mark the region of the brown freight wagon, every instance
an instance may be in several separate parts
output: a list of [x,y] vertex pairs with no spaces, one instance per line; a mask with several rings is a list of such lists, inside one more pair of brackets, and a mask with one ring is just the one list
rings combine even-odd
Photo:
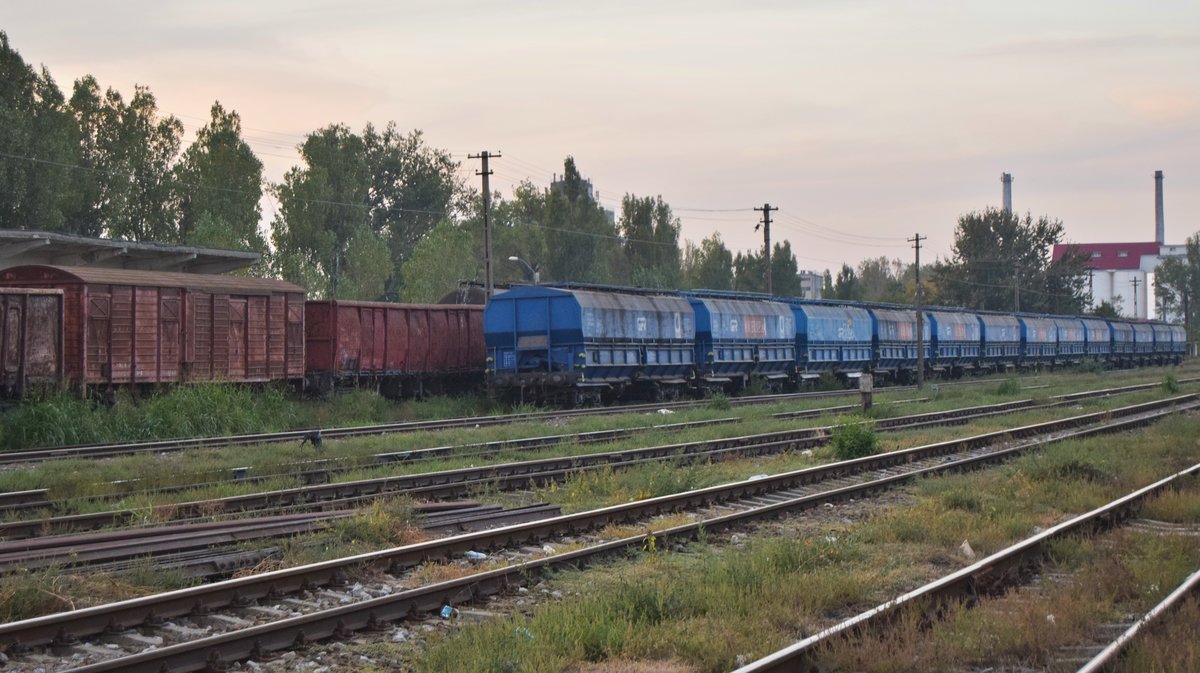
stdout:
[[82,267],[63,267],[39,265],[0,269],[0,286],[54,288],[64,293],[63,372],[67,384],[83,393],[113,386],[207,381],[256,382],[304,379],[303,309],[304,291],[294,284],[276,280],[228,276]]
[[335,300],[307,301],[305,308],[308,384],[312,390],[323,393],[339,385],[375,386],[387,396],[419,395],[428,390],[460,390],[482,381],[486,355],[482,329],[483,307],[466,305],[425,305]]
[[0,398],[15,399],[31,389],[51,389],[61,386],[63,381],[63,293],[60,289],[0,288]]

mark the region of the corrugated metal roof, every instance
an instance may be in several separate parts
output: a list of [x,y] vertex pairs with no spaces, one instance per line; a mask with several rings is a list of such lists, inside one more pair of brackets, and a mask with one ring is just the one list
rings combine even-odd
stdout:
[[37,280],[40,273],[46,281],[65,280],[74,280],[87,283],[136,286],[143,287],[178,287],[204,291],[236,294],[305,293],[304,289],[289,282],[273,279],[266,279],[232,276],[132,270],[94,267],[65,267],[46,265],[28,265],[0,270],[0,282],[20,280]]

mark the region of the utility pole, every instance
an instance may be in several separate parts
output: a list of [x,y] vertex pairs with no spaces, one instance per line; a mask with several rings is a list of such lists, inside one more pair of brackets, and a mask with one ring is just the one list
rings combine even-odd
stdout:
[[773,295],[773,283],[771,265],[771,249],[770,236],[771,212],[780,210],[777,206],[773,208],[769,203],[764,203],[763,208],[755,207],[754,210],[763,213],[763,218],[755,228],[756,232],[762,226],[764,233],[765,259],[765,281],[766,291],[768,295]]
[[923,330],[924,325],[923,312],[923,289],[920,278],[920,256],[921,242],[928,239],[916,233],[912,239],[906,240],[914,244],[915,256],[915,287],[916,311],[917,321],[916,325],[917,357],[916,383],[918,390],[924,387],[924,370],[925,364]]
[[1140,284],[1140,279],[1135,277],[1131,282],[1133,286],[1133,318],[1136,319],[1139,317],[1138,308],[1138,288]]
[[484,150],[478,154],[469,154],[468,159],[481,159],[481,170],[476,171],[476,175],[482,176],[484,237],[485,275],[485,285],[486,297],[490,300],[494,292],[492,249],[492,232],[490,216],[490,197],[489,176],[493,173],[489,168],[489,158],[501,158],[500,152],[494,153]]

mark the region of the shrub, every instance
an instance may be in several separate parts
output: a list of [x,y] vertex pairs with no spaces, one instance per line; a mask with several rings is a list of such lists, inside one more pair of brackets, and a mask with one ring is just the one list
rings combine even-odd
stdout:
[[707,409],[722,411],[728,410],[731,408],[731,404],[727,396],[722,393],[715,393],[707,400]]
[[1162,387],[1164,391],[1170,394],[1176,394],[1180,392],[1180,385],[1177,379],[1174,375],[1168,374],[1163,381]]
[[1100,373],[1105,371],[1104,363],[1098,359],[1093,358],[1089,358],[1083,360],[1073,368],[1074,372],[1083,374]]
[[842,461],[877,454],[879,450],[879,440],[872,423],[862,422],[855,422],[837,426],[832,432],[831,443],[835,456]]
[[995,394],[1000,395],[1015,395],[1020,393],[1022,389],[1019,380],[1015,377],[1008,377],[998,385],[995,390]]

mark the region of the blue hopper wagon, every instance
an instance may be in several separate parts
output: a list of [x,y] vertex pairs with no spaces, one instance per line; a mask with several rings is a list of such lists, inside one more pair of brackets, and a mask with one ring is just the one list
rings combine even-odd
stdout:
[[[872,317],[874,341],[873,345],[876,356],[875,372],[887,376],[899,382],[906,383],[911,379],[917,365],[917,326],[916,313],[912,310],[873,308],[868,310]],[[926,363],[930,358],[930,326],[928,321],[923,321],[923,340]]]
[[925,316],[932,335],[932,356],[931,369],[944,375],[956,378],[962,375],[964,371],[973,369],[978,366],[980,355],[982,332],[980,323],[975,314],[964,312],[940,311],[928,311]]
[[795,347],[797,355],[797,378],[799,382],[819,378],[822,372],[827,372],[844,379],[855,377],[872,368],[872,320],[868,310],[853,306],[790,302],[789,306],[794,315],[795,331]]
[[686,293],[695,315],[695,341],[696,385],[708,392],[737,392],[745,388],[752,378],[761,378],[771,387],[781,389],[795,363],[794,320],[791,310],[785,305],[767,301],[718,296],[714,293]]
[[604,396],[621,394],[628,386],[654,397],[673,396],[686,386],[693,367],[695,333],[694,314],[687,298],[663,294],[598,291],[572,287],[522,286],[494,296],[485,309],[485,340],[488,348],[487,375],[494,386],[518,391],[522,400],[565,399],[574,403],[596,403]]
[[1049,318],[1025,316],[1019,316],[1018,320],[1021,327],[1021,349],[1020,364],[1024,367],[1034,367],[1053,364],[1057,354],[1057,327],[1053,319]]
[[1084,318],[1080,320],[1084,330],[1085,342],[1085,354],[1088,358],[1106,360],[1112,351],[1112,333],[1107,320]]
[[1058,345],[1056,363],[1062,365],[1077,364],[1083,360],[1087,351],[1087,337],[1084,322],[1077,318],[1053,318],[1057,333],[1057,339]]
[[1135,361],[1135,337],[1133,324],[1125,321],[1111,320],[1108,321],[1111,337],[1111,360],[1118,366],[1129,366]]
[[997,371],[1004,371],[1010,367],[1015,366],[1020,356],[1021,338],[1021,325],[1015,316],[1002,314],[979,314],[978,318],[980,322],[984,345],[981,357],[981,368]]

